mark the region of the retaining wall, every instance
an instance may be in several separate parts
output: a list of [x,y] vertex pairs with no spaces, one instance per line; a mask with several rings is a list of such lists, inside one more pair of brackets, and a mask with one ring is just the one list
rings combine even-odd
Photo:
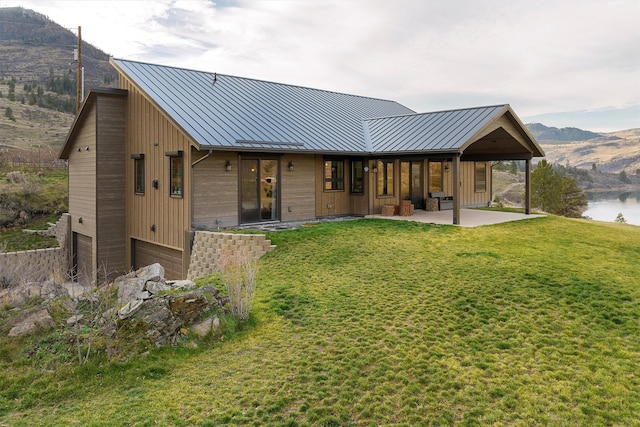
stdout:
[[275,248],[265,236],[260,234],[239,234],[216,232],[196,231],[194,237],[188,274],[188,278],[192,279],[212,274],[220,270],[224,259],[238,260],[255,259],[259,258]]
[[61,217],[56,224],[50,226],[48,232],[50,235],[54,235],[58,241],[60,247],[54,248],[40,249],[14,252],[0,253],[0,280],[6,280],[10,282],[39,281],[47,279],[55,275],[64,275],[65,281],[69,268],[69,243],[70,215],[65,213]]

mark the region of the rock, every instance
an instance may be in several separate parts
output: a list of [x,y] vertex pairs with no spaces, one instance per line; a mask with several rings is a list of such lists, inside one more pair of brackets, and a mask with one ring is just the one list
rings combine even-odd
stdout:
[[147,300],[153,298],[153,295],[148,291],[146,290],[144,291],[139,292],[135,295],[135,299],[142,300]]
[[135,274],[138,279],[144,279],[144,282],[151,281],[161,281],[164,277],[164,269],[159,263],[155,263],[148,266],[140,268]]
[[36,307],[38,308],[23,313],[15,318],[12,322],[14,326],[10,330],[8,335],[12,337],[22,336],[30,334],[38,330],[47,330],[54,327],[55,323],[48,310],[46,307]]
[[124,280],[115,279],[118,287],[118,297],[117,304],[120,305],[125,304],[134,299],[136,299],[136,296],[143,291],[146,283],[146,280],[143,278],[132,277],[134,278],[122,279]]
[[132,316],[140,309],[144,301],[135,299],[129,302],[122,307],[118,312],[118,317],[122,320],[126,319]]
[[220,324],[220,319],[216,316],[212,316],[208,318],[191,326],[191,330],[200,337],[205,337],[205,336],[218,328]]
[[170,295],[166,297],[167,301],[172,313],[186,324],[191,324],[199,318],[200,314],[207,310],[208,306],[208,301],[202,293],[198,292],[188,292],[188,293],[177,295]]
[[167,284],[171,287],[169,288],[187,290],[193,289],[196,286],[194,282],[190,280],[178,280],[176,281],[168,281]]
[[83,313],[78,315],[74,315],[69,318],[65,321],[68,326],[72,326],[81,321],[84,317]]
[[127,319],[128,322],[142,323],[146,327],[145,338],[155,343],[156,346],[160,346],[169,342],[173,342],[182,325],[182,321],[173,315],[167,300],[163,298],[155,298],[143,302],[139,310],[132,316]]
[[145,283],[145,290],[150,292],[151,294],[155,295],[160,293],[161,292],[168,291],[172,289],[172,287],[167,283],[163,281],[149,281]]

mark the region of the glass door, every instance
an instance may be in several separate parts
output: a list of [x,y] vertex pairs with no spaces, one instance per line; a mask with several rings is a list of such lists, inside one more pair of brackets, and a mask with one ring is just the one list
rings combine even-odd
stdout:
[[263,221],[274,221],[279,219],[278,204],[278,160],[268,159],[241,159],[241,184],[240,211],[241,223],[255,223]]
[[401,200],[410,200],[416,209],[423,209],[423,205],[422,166],[420,161],[401,161]]

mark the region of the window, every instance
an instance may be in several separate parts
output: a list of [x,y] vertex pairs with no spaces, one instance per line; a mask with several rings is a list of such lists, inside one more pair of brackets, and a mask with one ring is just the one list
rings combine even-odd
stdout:
[[443,161],[429,161],[429,192],[443,192],[442,179],[442,167]]
[[324,165],[324,190],[344,191],[344,160],[325,160]]
[[358,194],[364,194],[364,160],[353,160],[351,163],[351,193]]
[[183,164],[182,151],[173,152],[167,153],[168,158],[169,156],[170,180],[170,196],[181,197],[183,196]]
[[134,161],[134,194],[145,194],[145,173],[144,154],[135,154],[131,156]]
[[475,174],[474,172],[475,180],[475,192],[486,192],[486,162],[475,162]]
[[378,172],[377,177],[377,196],[393,196],[394,192],[394,160],[378,160],[377,165]]

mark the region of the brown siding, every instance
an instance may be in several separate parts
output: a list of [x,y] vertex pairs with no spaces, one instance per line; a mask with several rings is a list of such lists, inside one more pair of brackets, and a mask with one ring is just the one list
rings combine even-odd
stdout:
[[74,258],[76,265],[74,267],[77,277],[77,282],[84,284],[90,284],[93,280],[94,265],[93,264],[93,252],[92,237],[73,232],[73,244]]
[[178,250],[168,248],[148,242],[137,240],[132,240],[134,259],[134,269],[138,269],[145,266],[155,263],[160,263],[165,270],[165,278],[170,279],[180,279],[186,277],[183,271],[183,267],[182,252]]
[[[314,190],[316,181],[314,156],[306,155],[286,155],[281,158],[281,208],[282,212],[281,217],[282,221],[302,220],[315,218],[315,195]],[[288,164],[290,160],[294,166],[294,171],[288,171]]]
[[[185,246],[184,231],[191,228],[190,170],[192,142],[181,129],[177,128],[173,122],[153,104],[129,81],[120,75],[120,88],[128,90],[126,146],[127,177],[125,190],[127,199],[127,233],[130,239],[138,239],[157,244],[173,250],[183,251]],[[183,197],[170,197],[169,192],[169,159],[166,152],[183,151]],[[130,156],[139,153],[145,154],[145,195],[135,195],[133,191],[133,161]],[[152,180],[158,180],[158,190],[152,187]],[[130,248],[126,258],[131,259]],[[186,269],[181,277],[186,277]]]
[[[235,226],[239,225],[238,196],[238,176],[239,170],[238,157],[237,153],[229,153],[213,152],[213,154],[193,167],[193,198],[194,226],[211,228]],[[206,154],[194,150],[194,162]],[[225,167],[226,161],[230,161],[232,170],[228,172]]]
[[98,179],[96,187],[97,195],[96,207],[97,215],[97,256],[98,280],[108,281],[116,276],[124,273],[127,269],[125,255],[126,250],[125,203],[125,175],[126,171],[125,152],[125,106],[126,98],[116,97],[97,97],[97,115],[98,119],[97,134],[97,161],[96,166]]
[[491,162],[486,162],[487,166],[486,171],[486,190],[483,192],[475,192],[475,162],[461,162],[461,179],[462,183],[461,192],[461,206],[487,206],[490,201],[491,175],[490,170]]
[[324,157],[320,155],[315,156],[315,177],[316,199],[316,216],[321,217],[326,216],[350,214],[349,181],[350,183],[350,165],[346,158],[344,161],[345,187],[344,191],[338,191],[334,190],[328,191],[324,191]]

